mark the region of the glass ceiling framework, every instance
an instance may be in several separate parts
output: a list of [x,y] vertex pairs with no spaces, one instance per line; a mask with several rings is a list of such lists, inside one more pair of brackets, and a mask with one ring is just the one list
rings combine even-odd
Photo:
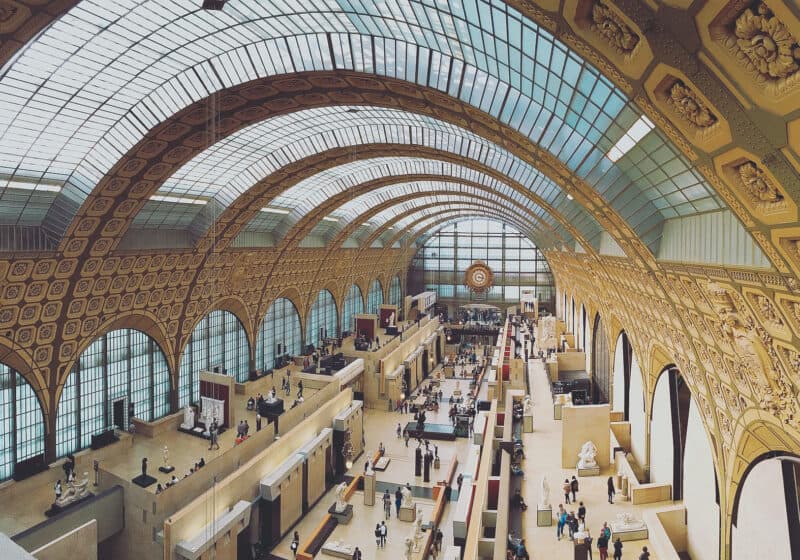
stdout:
[[[599,238],[600,226],[579,204],[569,202],[559,187],[544,175],[506,150],[464,129],[434,118],[399,110],[369,107],[339,106],[305,110],[263,121],[238,131],[195,157],[165,182],[159,190],[159,195],[213,199],[223,208],[262,179],[286,164],[334,147],[352,146],[355,157],[359,144],[388,143],[425,146],[476,160],[520,183],[561,211],[570,222],[582,231],[587,239]],[[248,226],[248,231],[271,232],[277,227],[277,237],[282,236],[300,218],[342,190],[338,186],[326,181],[327,177],[346,173],[341,167],[305,180],[278,196],[269,206],[280,211],[288,211],[293,217],[280,219],[275,212],[270,221],[259,215]],[[150,200],[133,222],[136,228],[156,227],[168,229],[191,228],[197,237],[204,233],[220,208],[216,206],[208,208],[190,204],[172,205]],[[450,164],[430,162],[424,166],[442,174],[443,169],[457,168],[465,178],[478,172]],[[357,181],[361,182],[404,173],[392,168],[375,170],[375,175]],[[407,168],[419,169],[423,164],[414,165],[414,158],[406,158]],[[541,208],[536,210],[543,218],[547,213]],[[490,183],[499,184],[496,179],[486,178]]]
[[[393,201],[423,194],[444,191],[453,193],[453,196],[464,194],[491,199],[500,208],[527,210],[527,201],[518,191],[504,192],[499,190],[493,191],[465,185],[452,181],[415,181],[410,183],[400,183],[376,189],[364,195],[352,199],[320,220],[310,234],[330,241],[347,226],[359,220],[359,236],[367,236],[372,228],[379,228],[384,224],[377,221],[377,216],[365,223],[361,217],[366,212],[382,205],[389,204]],[[532,217],[527,218],[534,225],[531,229],[541,229],[541,224],[534,221]]]
[[[41,221],[52,231],[64,231],[75,210],[106,172],[149,130],[173,114],[216,91],[256,78],[304,71],[346,69],[394,77],[440,90],[473,105],[512,127],[552,153],[596,189],[652,247],[658,243],[663,219],[719,208],[721,203],[710,187],[658,130],[650,133],[614,164],[606,155],[642,113],[600,73],[534,23],[499,0],[432,3],[414,0],[239,0],[226,4],[224,11],[198,11],[196,2],[173,0],[84,0],[30,43],[0,73],[0,177],[36,182],[55,181],[65,185]],[[0,204],[7,205],[7,191],[1,191]]]
[[379,238],[382,246],[387,246],[401,247],[413,243],[418,247],[420,239],[428,234],[429,230],[439,225],[448,224],[468,218],[492,218],[507,223],[513,223],[520,232],[527,235],[525,227],[520,225],[519,221],[499,211],[477,212],[473,207],[449,207],[435,211],[428,209],[419,211],[402,218],[403,226],[394,227],[381,234]]
[[359,245],[363,247],[400,247],[406,245],[425,233],[426,229],[431,226],[455,218],[461,219],[466,216],[486,218],[490,216],[507,223],[511,223],[533,241],[533,235],[528,224],[516,213],[510,214],[502,209],[483,206],[480,202],[472,200],[468,202],[449,203],[445,205],[438,203],[431,203],[420,206],[411,205],[398,212],[400,217],[382,231],[378,230],[367,237],[354,232],[342,246],[353,247]]

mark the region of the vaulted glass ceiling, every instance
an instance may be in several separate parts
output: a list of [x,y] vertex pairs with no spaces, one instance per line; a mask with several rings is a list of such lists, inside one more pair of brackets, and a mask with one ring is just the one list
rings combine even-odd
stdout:
[[[425,2],[413,0],[235,0],[222,11],[197,10],[198,2],[182,0],[84,0],[30,43],[0,71],[0,205],[15,204],[22,210],[8,220],[25,220],[28,212],[50,231],[63,233],[76,209],[110,168],[153,127],[178,111],[216,91],[257,78],[304,71],[346,69],[394,77],[443,91],[492,115],[551,152],[598,191],[654,249],[657,245],[663,219],[719,208],[721,204],[709,186],[657,129],[647,135],[636,147],[614,163],[605,155],[639,117],[641,112],[599,72],[534,23],[500,1]],[[161,202],[139,225],[181,227],[195,223],[197,209],[185,203]],[[64,184],[44,216],[40,200],[23,201],[4,184],[7,180]],[[200,184],[189,175],[178,174],[165,191],[188,192]],[[222,209],[229,203],[229,191],[221,192]],[[215,215],[220,209],[215,202],[208,214]],[[277,128],[272,137],[285,135]]]

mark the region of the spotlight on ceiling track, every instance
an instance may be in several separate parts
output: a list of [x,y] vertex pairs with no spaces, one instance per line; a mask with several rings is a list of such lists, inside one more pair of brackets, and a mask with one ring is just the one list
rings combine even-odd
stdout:
[[202,5],[202,9],[209,10],[222,10],[224,6],[228,0],[203,0]]

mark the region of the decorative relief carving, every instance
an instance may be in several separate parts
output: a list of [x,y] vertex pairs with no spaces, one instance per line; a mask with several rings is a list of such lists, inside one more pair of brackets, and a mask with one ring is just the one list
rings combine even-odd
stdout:
[[735,37],[731,37],[726,46],[733,51],[736,58],[756,74],[759,82],[783,80],[797,73],[800,68],[800,47],[797,40],[785,25],[771,11],[765,3],[761,2],[755,7],[755,11],[751,8],[746,9],[736,20],[733,32]]
[[624,56],[630,56],[638,44],[640,40],[639,36],[624,22],[622,18],[609,7],[602,2],[595,2],[592,7],[591,12],[592,23],[591,28],[605,39],[608,44],[618,53]]
[[782,210],[786,208],[786,203],[783,195],[777,187],[755,163],[751,161],[747,161],[737,167],[737,175],[740,187],[746,196],[761,210],[772,211]]
[[681,80],[676,80],[669,89],[669,97],[666,99],[677,115],[694,128],[701,130],[708,129],[718,122],[717,118],[701,98]]

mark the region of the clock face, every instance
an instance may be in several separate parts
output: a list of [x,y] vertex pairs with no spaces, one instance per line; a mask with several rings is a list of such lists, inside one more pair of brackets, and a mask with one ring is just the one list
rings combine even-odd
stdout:
[[488,290],[493,283],[493,274],[490,268],[484,263],[480,261],[477,261],[469,267],[465,273],[465,283],[469,289],[475,292],[483,292]]

